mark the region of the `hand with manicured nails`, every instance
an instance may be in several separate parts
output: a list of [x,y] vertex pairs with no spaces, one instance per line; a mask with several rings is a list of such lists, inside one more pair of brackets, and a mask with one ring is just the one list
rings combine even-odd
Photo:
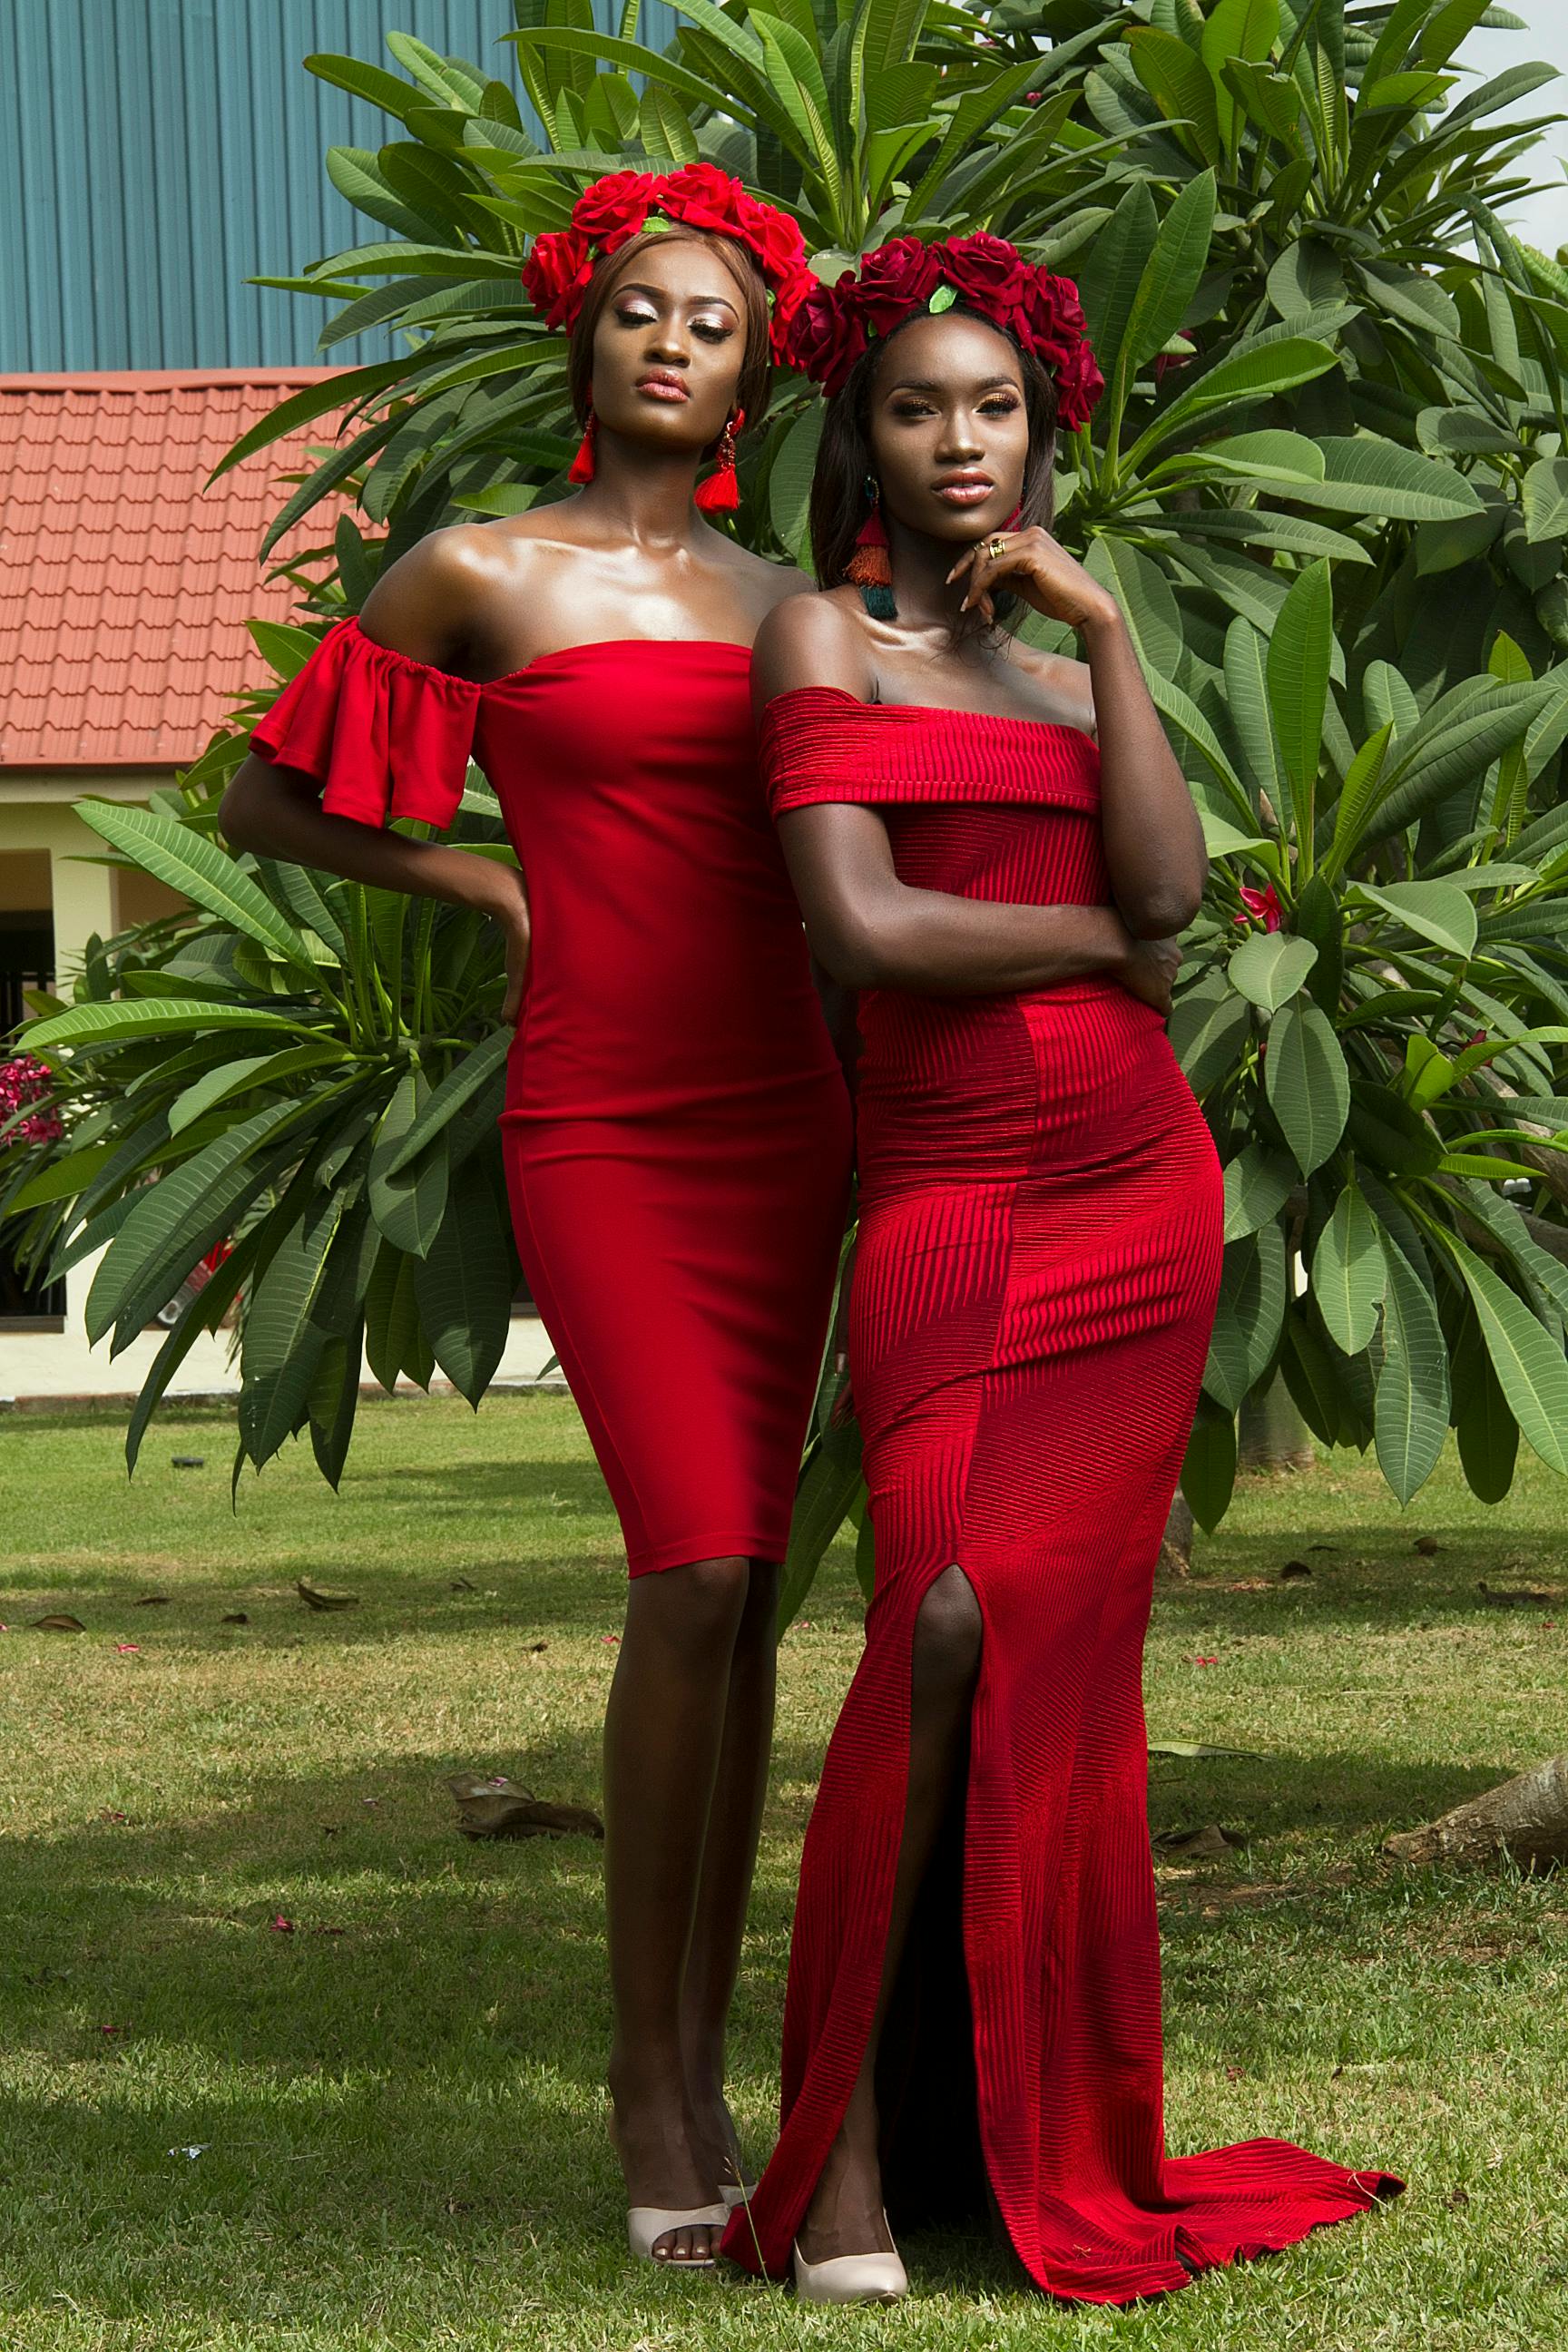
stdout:
[[946,578],[950,584],[963,575],[965,588],[960,609],[978,608],[988,625],[994,620],[994,591],[1003,587],[1016,594],[1043,615],[1079,630],[1121,620],[1119,605],[1091,576],[1043,527],[1032,526],[1023,530],[995,533],[978,542],[955,562]]

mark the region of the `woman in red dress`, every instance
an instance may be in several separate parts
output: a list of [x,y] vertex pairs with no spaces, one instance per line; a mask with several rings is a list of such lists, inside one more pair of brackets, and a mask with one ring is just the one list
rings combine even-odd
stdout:
[[[587,434],[572,474],[580,494],[507,520],[436,531],[385,571],[358,618],[337,625],[264,720],[223,807],[224,830],[236,846],[489,911],[504,929],[516,1025],[503,1119],[505,1161],[521,1256],[618,1509],[633,1578],[605,1726],[606,1895],[615,2032],[608,2075],[635,2252],[708,2264],[739,2175],[724,2091],[724,2035],[757,1840],[772,1725],[776,1587],[842,1236],[849,1150],[847,1097],[814,992],[799,917],[759,783],[748,684],[751,640],[779,596],[802,583],[709,526],[699,509],[734,505],[733,436],[765,408],[777,334],[811,279],[797,228],[706,163],[660,178],[618,173],[585,191],[569,230],[537,240],[523,276],[550,324],[570,330],[569,385]],[[383,828],[398,817],[449,824],[473,755],[496,789],[521,869]],[[717,447],[721,470],[692,497],[700,465]]]
[[[1214,1146],[1164,1036],[1176,934],[1197,912],[1205,870],[1200,830],[1115,603],[1048,535],[1055,425],[1084,423],[1099,386],[1074,290],[987,235],[933,248],[900,239],[801,308],[795,354],[830,390],[811,520],[824,593],[783,602],[760,632],[753,666],[767,783],[816,955],[837,980],[861,989],[858,1096],[860,1234],[849,1317],[849,1369],[863,1435],[877,1569],[863,1657],[832,1738],[804,1856],[785,2011],[783,2134],[760,2185],[726,2232],[725,2252],[818,2300],[889,2299],[905,2286],[885,2212],[948,2220],[991,2199],[1030,2278],[1056,2295],[1111,2303],[1162,2290],[1363,2208],[1389,2182],[1271,2139],[1173,2159],[1163,2151],[1158,1942],[1147,1823],[1141,1659],[1155,1558],[1197,1399],[1221,1264],[1221,1183]],[[1003,597],[1078,630],[1085,663],[1029,648],[998,625]]]

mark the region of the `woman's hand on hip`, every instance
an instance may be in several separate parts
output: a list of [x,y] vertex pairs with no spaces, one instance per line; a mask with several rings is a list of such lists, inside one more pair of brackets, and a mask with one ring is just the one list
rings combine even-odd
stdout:
[[487,909],[501,925],[505,945],[506,989],[501,1014],[506,1023],[514,1023],[520,1012],[526,981],[531,944],[531,916],[525,881],[519,868],[499,865],[493,869],[499,887]]
[[963,578],[964,589],[961,610],[976,605],[988,624],[994,618],[993,595],[1000,588],[1015,593],[1044,616],[1079,630],[1122,623],[1121,610],[1113,597],[1041,526],[993,534],[968,551],[947,574],[949,583]]

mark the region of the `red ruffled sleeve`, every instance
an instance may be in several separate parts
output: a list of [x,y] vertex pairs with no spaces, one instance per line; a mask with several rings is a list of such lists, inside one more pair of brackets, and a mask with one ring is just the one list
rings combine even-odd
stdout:
[[326,812],[378,827],[403,817],[447,828],[460,802],[481,698],[480,687],[380,646],[351,618],[333,627],[252,733],[252,749],[265,759],[307,772],[322,785],[321,803]]

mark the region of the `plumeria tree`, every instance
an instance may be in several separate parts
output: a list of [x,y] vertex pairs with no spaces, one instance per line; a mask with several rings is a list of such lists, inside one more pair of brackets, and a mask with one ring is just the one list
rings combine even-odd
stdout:
[[[1552,78],[1529,62],[1480,84],[1463,56],[1472,28],[1512,21],[1482,0],[822,0],[811,9],[684,0],[668,51],[638,40],[634,0],[611,35],[575,0],[518,0],[510,40],[533,121],[504,81],[397,35],[387,63],[316,56],[308,68],[383,110],[385,144],[331,152],[328,172],[366,219],[365,242],[273,281],[323,307],[322,354],[370,328],[387,331],[391,355],[287,400],[225,462],[333,414],[334,436],[289,487],[267,541],[322,517],[295,628],[256,629],[277,677],[291,676],[327,622],[359,608],[380,567],[437,525],[558,497],[574,445],[563,339],[528,305],[519,271],[534,236],[563,226],[590,178],[708,159],[794,214],[824,278],[888,237],[994,231],[1079,282],[1107,394],[1058,457],[1058,530],[1120,600],[1204,816],[1214,864],[1172,1031],[1226,1165],[1224,1293],[1184,1485],[1205,1525],[1229,1500],[1238,1408],[1280,1374],[1322,1442],[1371,1446],[1399,1495],[1416,1492],[1451,1426],[1478,1493],[1506,1491],[1519,1438],[1568,1469],[1563,1134],[1568,1136],[1568,818],[1557,815],[1568,727],[1568,277],[1507,226],[1539,163],[1541,117],[1503,116]],[[86,804],[110,848],[178,886],[197,911],[111,940],[26,1038],[49,1065],[62,1137],[9,1155],[0,1201],[39,1267],[103,1251],[89,1318],[121,1345],[222,1231],[237,1246],[164,1342],[131,1441],[195,1333],[238,1302],[243,1336],[242,1460],[307,1429],[334,1478],[348,1448],[362,1337],[381,1379],[444,1369],[476,1398],[494,1368],[512,1276],[497,1152],[499,950],[472,919],[228,853],[214,814],[259,699],[148,813]],[[781,374],[767,427],[744,438],[738,531],[761,552],[800,560],[821,408],[811,386]],[[858,1444],[826,1383],[802,1482],[791,1597],[857,1500]],[[505,856],[494,800],[474,778],[458,837]]]

